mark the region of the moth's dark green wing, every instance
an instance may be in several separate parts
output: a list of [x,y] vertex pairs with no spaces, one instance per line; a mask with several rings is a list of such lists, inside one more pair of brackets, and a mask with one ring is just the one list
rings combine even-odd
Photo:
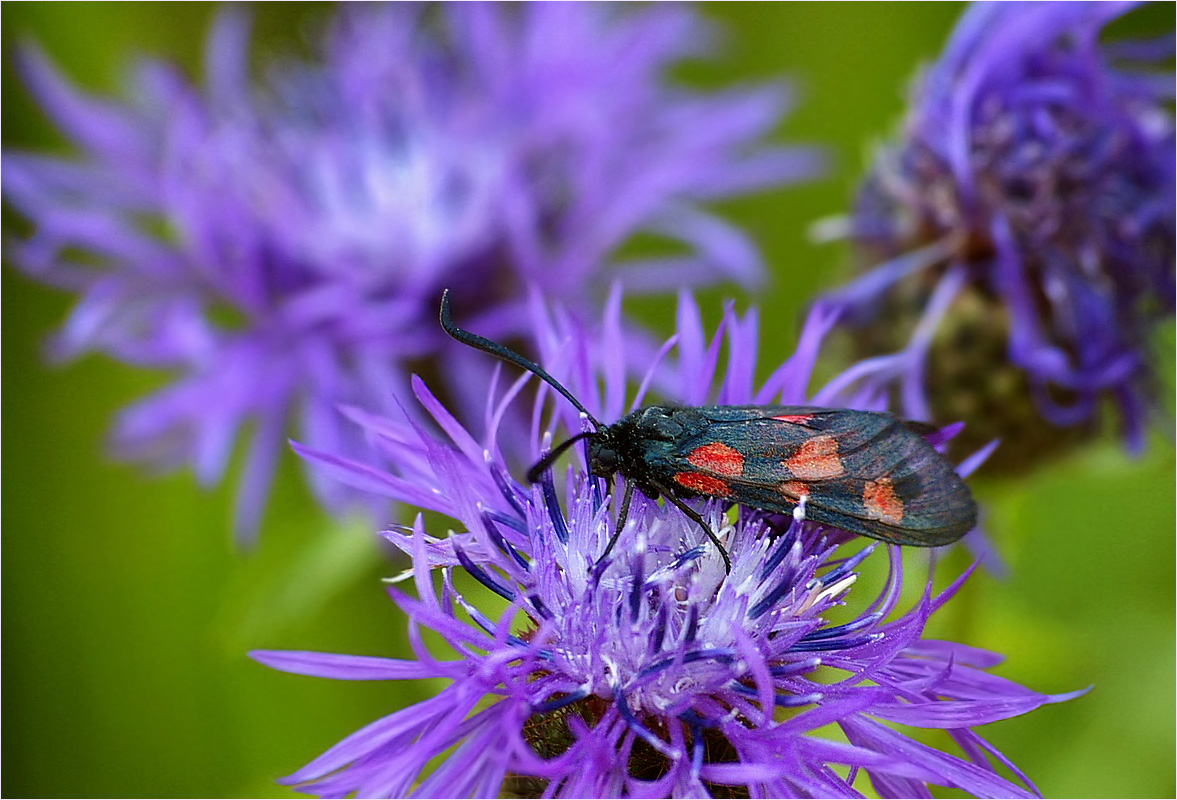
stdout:
[[937,546],[956,541],[976,525],[976,508],[970,492],[949,461],[923,438],[922,430],[888,413],[786,406],[734,406],[697,409],[709,421],[705,427],[677,442],[674,450],[663,458],[659,469],[684,488],[702,494],[725,497],[740,504],[771,511],[791,512],[805,494],[807,518],[865,536],[906,545]]

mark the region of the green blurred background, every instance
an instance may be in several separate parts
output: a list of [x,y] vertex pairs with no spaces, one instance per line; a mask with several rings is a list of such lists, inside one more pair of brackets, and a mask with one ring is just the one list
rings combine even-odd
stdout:
[[[3,554],[3,795],[8,796],[288,796],[274,781],[362,725],[435,690],[431,685],[335,682],[271,672],[244,657],[249,648],[289,648],[383,655],[403,653],[405,621],[378,583],[391,569],[364,525],[338,531],[316,510],[288,456],[257,549],[237,552],[229,534],[230,491],[201,492],[188,473],[154,479],[104,458],[103,440],[114,412],[161,380],[94,356],[61,370],[43,365],[43,339],[64,317],[71,299],[33,284],[6,267],[3,277],[4,434],[10,464],[2,483],[9,502]],[[1170,424],[1140,460],[1127,459],[1110,439],[1015,484],[978,486],[990,529],[1012,565],[1008,580],[979,573],[931,632],[1008,654],[999,672],[1045,693],[1095,685],[1088,697],[986,728],[985,733],[1036,780],[1046,796],[1174,796],[1174,460]],[[847,256],[839,246],[813,246],[804,235],[810,222],[843,211],[874,143],[894,128],[903,106],[903,90],[918,64],[936,55],[961,7],[955,4],[733,4],[709,5],[704,12],[727,25],[727,49],[717,65],[687,73],[710,84],[792,75],[800,92],[800,105],[781,131],[788,140],[827,144],[836,158],[830,179],[727,204],[727,209],[760,243],[776,274],[773,290],[760,294],[766,341],[790,351],[798,312],[816,288],[836,282]],[[196,73],[214,5],[182,3],[3,4],[3,145],[59,149],[63,144],[19,83],[13,67],[14,43],[34,38],[74,80],[90,90],[118,93],[126,65],[139,53],[167,57]],[[330,8],[318,5],[258,5],[255,57],[300,48]],[[649,303],[652,323],[668,333],[667,304]],[[1142,22],[1172,27],[1171,5]],[[1172,363],[1172,327],[1159,348]],[[701,302],[714,310],[724,293],[712,291]],[[21,224],[6,211],[6,231]]]

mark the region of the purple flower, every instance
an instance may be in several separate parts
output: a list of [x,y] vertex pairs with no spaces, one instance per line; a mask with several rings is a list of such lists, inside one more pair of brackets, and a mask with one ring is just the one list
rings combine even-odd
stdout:
[[[448,515],[465,528],[442,539],[428,535],[420,516],[412,527],[386,534],[411,557],[415,597],[393,586],[389,593],[408,617],[415,660],[258,650],[253,658],[284,671],[347,680],[447,679],[452,683],[435,697],[388,715],[344,740],[284,781],[313,794],[339,797],[460,796],[675,797],[716,795],[858,797],[867,775],[877,794],[889,797],[928,796],[927,785],[955,786],[978,796],[1030,796],[1038,792],[1030,781],[971,728],[1073,697],[1039,694],[987,672],[1001,657],[960,644],[921,638],[927,620],[958,588],[964,577],[937,596],[929,586],[911,609],[899,611],[903,572],[898,548],[890,549],[886,584],[874,601],[856,601],[850,590],[876,546],[855,548],[847,535],[800,520],[740,507],[735,517],[718,501],[693,503],[730,551],[731,574],[704,533],[677,509],[636,495],[619,545],[607,560],[599,560],[615,529],[604,484],[578,465],[567,467],[561,492],[550,472],[534,486],[510,478],[498,451],[494,424],[522,385],[522,380],[488,404],[488,440],[479,443],[418,380],[413,390],[451,442],[440,442],[419,426],[352,413],[387,450],[394,473],[304,448],[319,465],[370,491]],[[707,343],[692,302],[683,298],[676,338],[679,359],[659,383],[682,403],[803,403],[819,345],[833,318],[820,310],[811,315],[797,351],[761,388],[755,389],[756,315],[739,318],[728,308],[718,335]],[[625,370],[615,347],[622,331],[615,301],[598,336],[536,312],[542,363],[601,419],[616,419],[625,408]],[[815,394],[813,402],[877,405],[878,387],[860,377],[884,373],[877,363]],[[945,730],[965,755],[951,756],[892,725]],[[549,449],[542,399],[534,408],[533,457]],[[440,636],[458,657],[443,660],[424,645],[425,629]],[[708,397],[725,339],[729,355],[717,398]],[[578,431],[583,423],[559,397],[556,414]],[[817,733],[828,725],[838,725],[844,740]],[[1009,769],[1022,786],[1001,776],[994,762]],[[500,602],[476,601],[490,590]]]
[[[597,309],[613,279],[646,290],[721,279],[753,282],[761,276],[757,253],[747,237],[703,207],[707,202],[807,177],[819,167],[814,152],[764,143],[788,105],[781,87],[764,86],[703,95],[672,84],[665,75],[675,62],[706,53],[706,27],[687,9],[621,10],[594,5],[365,5],[343,8],[320,45],[319,62],[280,61],[251,86],[247,20],[232,8],[219,16],[208,44],[206,88],[195,86],[170,66],[148,60],[136,70],[127,103],[86,96],[68,84],[36,49],[25,50],[23,64],[33,92],[80,152],[76,157],[6,152],[4,194],[32,223],[33,233],[9,252],[27,275],[78,294],[78,304],[53,345],[59,358],[98,350],[130,364],[171,371],[173,383],[122,412],[114,436],[118,454],[168,468],[190,463],[204,484],[219,482],[236,443],[248,430],[249,446],[237,509],[238,529],[251,532],[258,522],[278,454],[293,427],[305,442],[335,452],[369,457],[365,443],[337,413],[338,403],[353,403],[395,414],[392,398],[407,391],[407,375],[450,344],[435,322],[441,288],[462,287],[456,302],[496,337],[516,334],[529,285],[585,313]],[[458,401],[485,396],[484,367],[434,373],[439,387]],[[639,231],[664,242],[656,257],[624,261],[614,251]],[[337,505],[340,489],[317,479],[321,499]]]
[[874,353],[894,348],[912,312],[953,268],[967,275],[930,355],[927,391],[941,419],[968,419],[972,443],[1002,436],[1010,445],[998,451],[1009,466],[1052,444],[1043,437],[1066,440],[1083,431],[1057,432],[1050,426],[1093,428],[1102,398],[1115,399],[1130,447],[1140,448],[1155,390],[1150,362],[1150,333],[1174,310],[1174,174],[1173,75],[1158,66],[1173,55],[1173,40],[1104,42],[1103,27],[1133,7],[1130,3],[976,3],[964,14],[940,58],[919,80],[900,139],[880,153],[852,214],[850,232],[866,258],[883,262],[833,298],[850,306],[854,325],[869,325],[858,338],[863,348]]

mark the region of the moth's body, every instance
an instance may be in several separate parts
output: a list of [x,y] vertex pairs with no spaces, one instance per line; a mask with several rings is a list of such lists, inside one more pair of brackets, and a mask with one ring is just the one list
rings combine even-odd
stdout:
[[805,498],[805,518],[869,537],[904,545],[936,546],[954,542],[974,527],[977,510],[967,487],[948,462],[922,435],[929,427],[907,422],[885,412],[772,405],[695,407],[645,406],[590,436],[590,472],[608,479],[619,473],[647,496],[714,497],[769,511],[789,513]]

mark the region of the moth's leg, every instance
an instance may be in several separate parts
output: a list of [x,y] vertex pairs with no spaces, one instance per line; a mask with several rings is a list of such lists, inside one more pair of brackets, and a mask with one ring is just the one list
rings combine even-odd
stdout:
[[719,550],[723,559],[726,573],[730,574],[731,568],[730,558],[722,544],[712,529],[697,512],[685,504],[668,489],[655,483],[656,487],[668,501],[675,505],[689,518],[699,525]]
[[630,506],[634,490],[634,483],[627,481],[622,503],[614,533],[605,550],[598,559],[598,563],[604,560],[612,550],[617,542],[625,526],[628,516]]

